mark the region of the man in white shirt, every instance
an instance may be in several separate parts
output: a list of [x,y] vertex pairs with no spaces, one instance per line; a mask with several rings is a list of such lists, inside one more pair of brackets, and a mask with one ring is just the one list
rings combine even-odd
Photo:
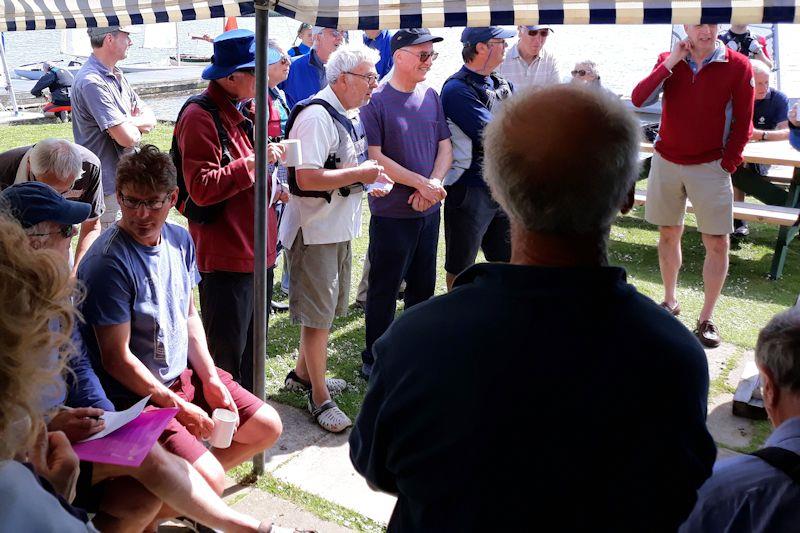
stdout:
[[[289,138],[300,140],[304,163],[289,171],[289,183],[292,199],[287,205],[279,231],[279,238],[288,251],[291,290],[289,303],[292,322],[301,324],[299,355],[296,367],[286,378],[286,388],[308,392],[308,409],[321,427],[332,432],[341,432],[352,424],[351,420],[334,403],[330,396],[347,387],[342,379],[325,379],[328,337],[334,318],[346,314],[350,286],[351,262],[350,241],[360,235],[362,195],[365,185],[377,182],[392,183],[375,161],[368,160],[366,139],[357,108],[369,103],[372,91],[377,87],[378,76],[375,67],[380,55],[373,49],[353,50],[341,48],[332,54],[326,66],[328,85],[311,98],[296,104],[286,126]],[[385,195],[387,191],[377,189],[372,194]]]
[[519,41],[507,51],[505,59],[499,68],[499,73],[506,79],[511,82],[515,90],[519,91],[529,87],[546,86],[560,83],[561,79],[556,60],[544,47],[548,37],[553,30],[549,25],[518,26]]

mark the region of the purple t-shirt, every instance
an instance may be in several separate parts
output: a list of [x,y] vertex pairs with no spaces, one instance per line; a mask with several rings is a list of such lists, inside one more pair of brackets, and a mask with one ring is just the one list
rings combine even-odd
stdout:
[[[387,83],[374,91],[370,103],[361,109],[361,116],[369,146],[381,146],[383,154],[407,169],[428,178],[433,171],[439,142],[451,136],[438,95],[434,89],[419,85],[410,93],[400,92]],[[425,216],[437,211],[440,207],[438,203],[425,212],[416,212],[407,201],[416,189],[396,182],[392,191],[386,196],[381,198],[369,197],[369,204],[372,215],[394,218],[413,218]]]

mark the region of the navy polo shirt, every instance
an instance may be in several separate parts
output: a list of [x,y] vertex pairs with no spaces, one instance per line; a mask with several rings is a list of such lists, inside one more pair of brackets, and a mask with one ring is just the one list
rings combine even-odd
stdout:
[[764,99],[756,100],[754,104],[753,123],[754,128],[761,130],[774,130],[780,122],[787,121],[788,111],[788,99],[784,93],[770,88]]

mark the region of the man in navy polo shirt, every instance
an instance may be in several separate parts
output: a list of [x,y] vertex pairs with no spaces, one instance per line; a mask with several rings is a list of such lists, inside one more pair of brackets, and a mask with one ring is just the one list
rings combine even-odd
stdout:
[[313,44],[309,52],[293,59],[288,78],[278,87],[285,92],[288,104],[291,108],[298,102],[315,94],[327,85],[325,66],[330,56],[344,42],[344,33],[335,29],[316,26],[312,28]]
[[515,32],[497,27],[465,28],[461,35],[463,67],[445,82],[441,95],[443,109],[451,129],[454,154],[453,166],[444,181],[448,193],[444,209],[446,252],[445,268],[447,275],[447,286],[451,288],[456,275],[474,263],[480,248],[488,262],[507,262],[510,258],[509,221],[504,211],[492,198],[482,174],[483,144],[482,136],[484,127],[490,122],[501,101],[510,95],[513,87],[494,71],[504,60],[508,39],[516,36]]
[[[770,68],[760,60],[751,60],[755,83],[755,95],[753,119],[753,131],[750,137],[751,142],[787,140],[789,136],[788,111],[788,99],[785,94],[770,87]],[[756,180],[764,180],[769,170],[770,165],[743,163],[732,176],[732,180],[734,187],[734,201],[741,201],[745,200],[745,193],[736,186],[741,185],[747,188],[746,183]],[[735,219],[733,237],[742,238],[750,234],[746,221]]]
[[434,293],[436,278],[436,263],[440,218],[440,204],[446,193],[441,183],[452,162],[452,150],[449,131],[437,92],[423,83],[437,55],[433,50],[433,44],[444,39],[431,35],[427,29],[407,29],[396,32],[390,43],[396,69],[391,79],[374,91],[371,101],[361,111],[369,147],[369,156],[383,166],[395,184],[389,195],[369,198],[371,212],[368,286],[366,302],[366,347],[363,353],[362,375],[369,378],[374,360],[371,346],[386,330],[394,319],[397,295],[402,279],[406,280],[404,299],[406,309],[430,298]]

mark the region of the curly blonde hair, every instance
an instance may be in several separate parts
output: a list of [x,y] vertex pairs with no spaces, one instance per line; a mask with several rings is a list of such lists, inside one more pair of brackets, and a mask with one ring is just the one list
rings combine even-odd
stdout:
[[[0,212],[0,329],[0,459],[8,459],[29,446],[35,437],[35,431],[42,414],[41,393],[58,382],[65,363],[73,349],[69,336],[72,329],[75,313],[71,300],[75,284],[70,280],[68,267],[61,256],[50,250],[35,250],[29,245],[27,236],[19,224],[7,214]],[[51,357],[54,352],[59,355],[56,361]]]

